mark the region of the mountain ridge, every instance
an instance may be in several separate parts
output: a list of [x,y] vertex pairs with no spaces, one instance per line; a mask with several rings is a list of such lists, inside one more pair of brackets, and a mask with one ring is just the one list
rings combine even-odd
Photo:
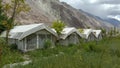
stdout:
[[105,20],[112,24],[113,25],[117,27],[120,27],[120,21],[113,18],[106,18]]
[[45,23],[51,25],[53,21],[57,20],[61,20],[64,21],[67,26],[70,26],[78,28],[85,28],[89,27],[94,28],[104,28],[108,27],[108,28],[113,26],[112,24],[106,23],[106,24],[99,20],[95,19],[95,18],[88,15],[86,13],[72,7],[66,3],[65,2],[61,2],[58,0],[26,0],[26,3],[29,4],[29,5],[31,9],[28,13],[21,13],[19,17],[18,15],[16,22],[17,21],[21,24],[25,24],[40,23],[38,22]]

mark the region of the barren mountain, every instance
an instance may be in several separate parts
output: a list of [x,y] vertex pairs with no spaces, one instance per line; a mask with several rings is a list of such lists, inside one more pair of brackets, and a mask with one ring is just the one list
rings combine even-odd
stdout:
[[31,10],[27,13],[21,13],[21,15],[17,17],[17,21],[22,24],[38,23],[44,23],[51,24],[51,22],[53,22],[55,20],[59,20],[59,19],[63,21],[64,21],[67,26],[73,26],[77,28],[83,28],[90,27],[94,28],[107,27],[111,27],[112,25],[106,22],[104,22],[100,20],[96,19],[93,17],[89,15],[82,11],[76,9],[65,3],[61,2],[58,0],[26,0],[26,3],[29,4],[30,8],[31,6]]

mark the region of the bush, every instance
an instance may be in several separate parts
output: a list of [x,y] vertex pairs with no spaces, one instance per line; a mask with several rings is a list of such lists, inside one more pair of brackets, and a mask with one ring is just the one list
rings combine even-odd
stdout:
[[[101,46],[100,43],[95,42],[97,41],[91,41],[93,42],[82,43],[81,47],[86,51],[88,52],[92,51],[96,52],[100,52],[105,50],[105,48],[102,44]],[[97,45],[98,44],[100,45]]]
[[49,40],[45,40],[44,47],[46,49],[52,47],[52,44],[51,40],[47,39]]
[[12,50],[17,50],[17,45],[15,44],[13,44],[8,47]]
[[0,38],[0,46],[7,44],[6,43],[5,39],[4,38]]
[[1,68],[5,65],[7,64],[19,62],[24,61],[23,57],[22,59],[22,54],[16,49],[16,45],[7,45],[4,39],[2,38],[0,38],[0,68]]
[[110,54],[113,56],[117,55],[115,56],[120,57],[120,50],[118,49],[110,49]]
[[67,46],[71,47],[76,45],[75,44],[70,44]]
[[84,50],[89,51],[90,51],[89,45],[87,44],[85,44],[82,46]]

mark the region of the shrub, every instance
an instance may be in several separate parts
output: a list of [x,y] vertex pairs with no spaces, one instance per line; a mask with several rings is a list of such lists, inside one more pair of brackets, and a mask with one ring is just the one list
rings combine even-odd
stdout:
[[110,53],[112,56],[117,55],[115,56],[120,57],[120,50],[118,49],[110,49]]
[[8,47],[12,50],[17,50],[17,45],[15,44],[13,44]]
[[44,47],[46,49],[52,47],[52,44],[51,40],[47,39],[49,40],[45,40]]
[[75,45],[76,44],[70,44],[67,46],[71,47]]
[[16,49],[16,45],[7,45],[4,39],[2,38],[0,38],[0,68],[1,68],[5,65],[7,64],[19,62],[24,61],[23,57],[22,59],[22,54]]
[[0,43],[1,47],[3,44],[4,46],[6,42],[5,42],[4,38],[0,38]]
[[[102,52],[100,51],[104,50],[104,46],[102,45],[97,45],[96,41],[91,41],[93,42],[82,43],[81,47],[86,51],[88,52],[92,51],[97,52]],[[99,43],[98,42],[98,44],[99,44]]]
[[82,43],[81,45],[81,49],[85,49],[84,50],[89,52],[90,50],[89,44],[87,43]]

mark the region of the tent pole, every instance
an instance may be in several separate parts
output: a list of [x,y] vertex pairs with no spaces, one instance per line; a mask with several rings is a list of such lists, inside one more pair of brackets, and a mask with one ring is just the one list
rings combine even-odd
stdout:
[[37,33],[37,50],[39,47],[39,35]]
[[27,50],[27,40],[25,36],[25,53]]

